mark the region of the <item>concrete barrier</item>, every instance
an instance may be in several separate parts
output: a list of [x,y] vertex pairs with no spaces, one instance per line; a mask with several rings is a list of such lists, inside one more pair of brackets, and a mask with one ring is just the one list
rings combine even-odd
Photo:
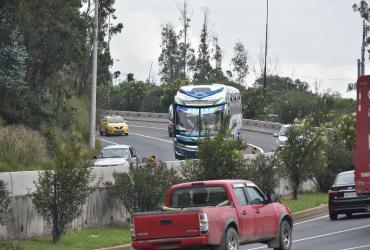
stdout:
[[[101,118],[106,115],[119,115],[125,118],[126,120],[131,121],[156,122],[161,123],[168,123],[168,113],[163,113],[141,112],[126,111],[110,110],[101,110],[99,113]],[[278,131],[282,124],[278,123],[261,121],[249,119],[243,119],[242,124],[243,122],[243,130],[255,132],[268,134],[272,134]]]

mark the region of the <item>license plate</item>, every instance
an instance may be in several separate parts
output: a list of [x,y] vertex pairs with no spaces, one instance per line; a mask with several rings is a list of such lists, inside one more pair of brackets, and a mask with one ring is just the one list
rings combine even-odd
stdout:
[[344,193],[344,198],[356,198],[357,196],[358,195],[354,192],[346,192],[348,193]]
[[121,129],[116,129],[117,134],[118,133],[121,132]]

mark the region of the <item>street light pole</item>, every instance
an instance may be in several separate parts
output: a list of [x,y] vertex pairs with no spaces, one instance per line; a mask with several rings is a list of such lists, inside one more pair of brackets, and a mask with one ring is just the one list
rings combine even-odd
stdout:
[[95,0],[95,5],[94,26],[93,45],[92,66],[92,71],[91,92],[91,105],[90,124],[90,128],[89,147],[91,148],[95,148],[95,144],[96,122],[96,93],[97,71],[97,56],[98,24],[98,16],[99,4],[99,0]]
[[265,44],[265,48],[264,65],[264,71],[263,88],[263,93],[265,97],[266,91],[266,83],[267,65],[267,57],[268,39],[268,25],[269,5],[269,1],[267,0],[267,5],[266,28]]

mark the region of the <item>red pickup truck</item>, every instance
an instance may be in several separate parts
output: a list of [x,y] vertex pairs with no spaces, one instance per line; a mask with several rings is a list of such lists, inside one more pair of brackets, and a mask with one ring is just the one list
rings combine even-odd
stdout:
[[241,180],[212,180],[214,181],[193,182],[174,185],[167,190],[165,205],[161,211],[138,213],[131,214],[132,247],[136,249],[218,249],[239,250],[239,245],[259,242],[267,244],[272,248],[283,250],[291,249],[292,242],[292,218],[289,208],[277,202],[275,194],[268,199],[255,184],[249,181]]

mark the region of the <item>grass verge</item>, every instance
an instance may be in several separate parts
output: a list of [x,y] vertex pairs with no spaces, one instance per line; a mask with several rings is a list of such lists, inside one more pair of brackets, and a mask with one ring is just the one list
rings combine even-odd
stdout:
[[[31,250],[89,250],[106,247],[127,244],[131,242],[131,237],[130,232],[128,227],[104,227],[100,228],[96,228],[66,233],[58,244],[54,245],[50,236],[48,237],[43,237],[32,240],[28,240],[12,242],[8,242],[7,244],[13,244],[19,247],[21,247],[17,249]],[[0,250],[12,249],[16,249],[18,248],[6,248],[4,245],[0,247]]]
[[326,193],[311,192],[309,193],[303,193],[298,195],[298,199],[294,200],[290,198],[281,199],[281,202],[289,207],[293,213],[299,211],[300,211],[318,206],[322,204],[327,204],[328,200],[328,194]]

